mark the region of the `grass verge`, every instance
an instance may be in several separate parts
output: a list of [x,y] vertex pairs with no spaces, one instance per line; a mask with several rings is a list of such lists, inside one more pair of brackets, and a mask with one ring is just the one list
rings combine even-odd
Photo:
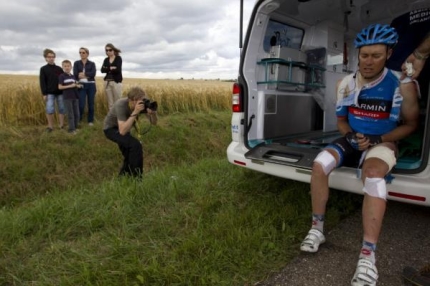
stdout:
[[[93,128],[83,127],[75,137],[57,129],[51,134],[43,133],[43,127],[7,128],[0,130],[1,141],[0,166],[1,186],[0,197],[0,285],[249,285],[264,279],[273,272],[278,270],[298,253],[298,244],[308,229],[310,221],[310,206],[309,185],[273,177],[243,169],[228,163],[224,153],[230,138],[230,112],[207,112],[209,113],[175,114],[160,118],[159,124],[142,137],[145,151],[145,179],[141,182],[115,178],[122,157],[115,144],[104,138],[99,121]],[[329,230],[343,217],[356,210],[360,200],[357,195],[333,192],[328,209],[326,226]]]
[[[248,285],[262,279],[288,262],[297,252],[299,241],[308,229],[309,221],[310,199],[306,184],[276,178],[235,167],[227,163],[225,159],[204,159],[191,166],[170,166],[147,174],[143,182],[115,179],[103,183],[93,188],[69,189],[64,192],[54,192],[25,206],[0,211],[0,242],[2,257],[0,264],[0,284],[25,285]],[[333,193],[328,214],[331,228],[343,216],[356,208],[355,196],[343,193]]]
[[[98,121],[92,128],[83,124],[77,135],[70,135],[64,130],[56,129],[51,133],[45,133],[45,126],[11,127],[0,129],[0,162],[5,162],[0,165],[0,206],[13,206],[22,202],[55,190],[64,190],[75,187],[88,186],[116,176],[121,165],[122,157],[117,145],[105,138],[102,129],[102,122]],[[175,114],[160,117],[158,125],[150,128],[147,120],[141,119],[140,123],[141,132],[149,131],[141,137],[144,148],[144,158],[145,171],[185,163],[192,164],[203,158],[212,157],[225,158],[225,151],[230,139],[230,128],[231,112],[215,112]]]

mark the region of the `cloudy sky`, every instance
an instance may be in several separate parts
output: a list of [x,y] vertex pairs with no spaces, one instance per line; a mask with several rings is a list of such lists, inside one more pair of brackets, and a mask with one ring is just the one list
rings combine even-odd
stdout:
[[[56,64],[61,65],[61,60],[68,59],[74,61],[79,59],[79,46],[87,47],[90,51],[90,60],[94,61],[99,71],[105,56],[104,47],[106,43],[112,43],[122,51],[124,77],[159,78],[184,78],[231,79],[236,78],[239,61],[239,20],[240,0],[122,0],[118,1],[108,0],[77,0],[73,1],[57,0],[14,0],[0,2],[0,73],[15,74],[38,74],[41,66],[45,64],[42,52],[44,48],[51,48],[57,53]],[[254,0],[244,0],[244,14],[245,30]]]

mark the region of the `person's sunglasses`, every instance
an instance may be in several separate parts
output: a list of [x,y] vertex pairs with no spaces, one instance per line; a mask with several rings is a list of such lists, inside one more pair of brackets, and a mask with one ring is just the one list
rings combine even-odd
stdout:
[[111,49],[106,49],[106,52],[111,52],[113,50]]
[[86,54],[86,52],[78,52],[81,54]]

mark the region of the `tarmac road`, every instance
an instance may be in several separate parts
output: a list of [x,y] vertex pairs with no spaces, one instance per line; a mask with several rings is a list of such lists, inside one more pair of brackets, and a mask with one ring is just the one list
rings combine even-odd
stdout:
[[[319,252],[315,254],[302,253],[288,264],[281,272],[274,275],[265,281],[257,284],[259,286],[344,286],[349,286],[356,267],[362,239],[361,210],[355,214],[341,222],[337,227],[326,234],[326,243],[321,246]],[[390,201],[389,200],[380,238],[377,247],[376,256],[379,275],[378,286],[398,286],[403,285],[401,274],[404,267],[409,266],[419,269],[424,265],[430,262],[430,208]]]

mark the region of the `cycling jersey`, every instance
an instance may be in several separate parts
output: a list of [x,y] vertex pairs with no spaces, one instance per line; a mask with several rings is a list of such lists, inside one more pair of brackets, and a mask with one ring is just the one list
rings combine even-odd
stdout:
[[350,126],[354,132],[375,135],[382,135],[387,133],[396,128],[400,113],[400,109],[403,98],[400,93],[399,89],[400,83],[399,78],[399,74],[388,69],[384,68],[384,70],[380,77],[374,81],[365,85],[359,89],[357,82],[356,74],[352,74],[345,77],[341,82],[338,88],[336,114],[338,118],[347,118]]

